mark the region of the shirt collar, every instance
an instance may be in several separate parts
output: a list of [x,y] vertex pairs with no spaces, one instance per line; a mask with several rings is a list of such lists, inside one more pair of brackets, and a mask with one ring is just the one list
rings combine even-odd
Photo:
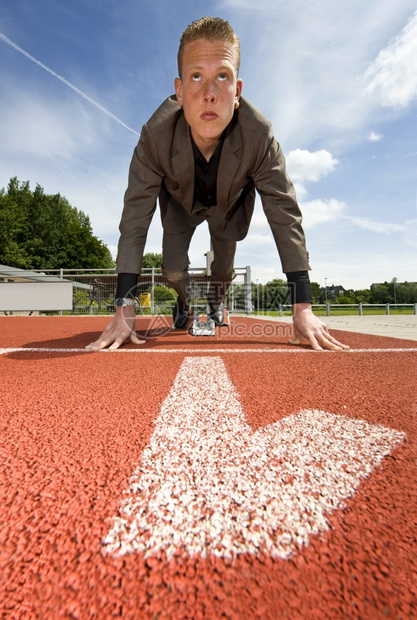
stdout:
[[[193,138],[191,132],[191,128],[190,131],[190,136],[193,150],[193,154],[195,161],[199,160],[201,158],[205,159],[204,157],[198,148]],[[222,134],[218,144],[211,158],[210,157],[210,162],[214,158],[218,157],[221,151],[225,137],[226,131],[225,129]]]

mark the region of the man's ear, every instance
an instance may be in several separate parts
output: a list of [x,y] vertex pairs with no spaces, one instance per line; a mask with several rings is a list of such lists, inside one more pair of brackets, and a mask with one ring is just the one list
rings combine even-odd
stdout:
[[238,103],[241,95],[243,85],[243,81],[241,79],[237,79],[236,86],[236,92],[235,99],[235,103]]
[[174,82],[174,86],[177,99],[178,103],[182,106],[183,105],[182,92],[182,80],[179,78],[175,78]]

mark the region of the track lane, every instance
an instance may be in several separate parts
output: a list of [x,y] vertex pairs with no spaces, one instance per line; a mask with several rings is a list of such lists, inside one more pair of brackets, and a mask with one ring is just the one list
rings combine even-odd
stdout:
[[[355,356],[342,353],[299,355],[291,351],[284,355],[266,355],[262,352],[221,352],[217,343],[204,344],[196,355],[214,354],[206,349],[214,348],[220,354],[250,425],[255,430],[276,422],[301,409],[312,407],[386,426],[407,433],[407,442],[392,452],[362,484],[343,510],[332,514],[329,531],[311,539],[307,548],[289,560],[273,560],[265,554],[255,557],[248,553],[235,559],[184,557],[167,562],[163,555],[146,559],[139,553],[117,559],[103,553],[101,541],[107,533],[123,492],[153,432],[153,424],[190,345],[190,337],[177,335],[170,341],[165,337],[162,349],[170,349],[166,342],[183,351],[152,356],[89,354],[79,351],[15,351],[0,356],[2,374],[0,471],[1,479],[1,611],[8,618],[109,618],[118,614],[125,618],[221,618],[319,618],[412,617],[416,610],[416,459],[417,377],[414,347],[402,344],[402,352],[389,351],[399,340],[352,335],[349,344],[372,350]],[[5,317],[0,325],[14,318],[10,333],[1,332],[0,347],[24,348],[34,344],[76,345],[79,350],[91,334],[84,335],[85,322],[63,317],[31,319]],[[274,344],[286,351],[285,340]],[[272,346],[269,335],[260,343]],[[259,339],[249,345],[259,349]],[[86,319],[96,325],[102,320]]]

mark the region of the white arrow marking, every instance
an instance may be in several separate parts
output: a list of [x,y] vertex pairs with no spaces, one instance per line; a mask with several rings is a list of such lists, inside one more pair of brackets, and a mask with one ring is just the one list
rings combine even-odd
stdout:
[[149,556],[165,553],[169,559],[176,554],[200,555],[205,558],[209,552],[221,557],[232,557],[242,553],[267,553],[273,557],[287,558],[308,543],[310,537],[328,529],[327,519],[331,512],[343,506],[343,500],[352,496],[363,478],[367,476],[395,446],[405,440],[405,434],[363,421],[319,411],[302,411],[255,432],[245,421],[242,407],[220,357],[190,357],[185,358],[171,390],[164,402],[148,447],[144,451],[141,463],[133,474],[127,495],[109,533],[103,541],[107,551],[118,556],[137,551]]

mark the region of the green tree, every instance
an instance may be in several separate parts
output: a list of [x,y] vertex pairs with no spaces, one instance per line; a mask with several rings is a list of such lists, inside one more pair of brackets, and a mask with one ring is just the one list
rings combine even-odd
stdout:
[[391,285],[387,282],[382,283],[374,285],[371,290],[370,299],[370,303],[375,304],[380,304],[393,303],[394,299]]
[[339,304],[353,304],[357,302],[355,302],[354,291],[352,290],[348,290],[342,295],[338,295],[334,301],[332,301],[332,303]]
[[405,282],[397,284],[397,290],[396,295],[397,303],[404,304],[412,304],[417,303],[417,283],[411,283]]
[[370,289],[364,289],[360,290],[352,291],[354,300],[353,304],[354,303],[370,303],[371,292]]
[[0,263],[15,267],[27,269],[88,268],[109,268],[115,266],[110,251],[104,243],[93,235],[91,223],[88,216],[69,204],[67,200],[59,194],[47,196],[38,184],[34,191],[30,191],[29,182],[21,182],[15,177],[10,180],[7,190],[0,190]]
[[[231,311],[238,310],[245,308],[245,294],[246,296],[245,286],[237,284],[235,284],[232,282],[228,290],[227,298],[228,306]],[[253,293],[253,286],[252,288],[252,295]]]
[[312,294],[313,299],[313,303],[319,303],[319,299],[321,298],[321,285],[316,282],[311,282]]
[[264,295],[263,298],[264,308],[270,310],[278,310],[280,304],[286,305],[290,303],[290,295],[287,282],[282,279],[275,279],[266,283],[263,291]]
[[147,253],[143,255],[142,267],[145,268],[162,268],[162,262],[163,258],[162,253]]

